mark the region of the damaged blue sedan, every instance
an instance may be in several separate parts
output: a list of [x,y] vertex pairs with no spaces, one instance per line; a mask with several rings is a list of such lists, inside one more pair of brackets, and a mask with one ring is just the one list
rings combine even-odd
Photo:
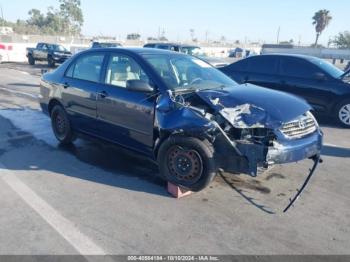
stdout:
[[42,77],[40,103],[43,111],[51,117],[53,131],[58,140],[63,144],[72,143],[79,133],[92,136],[123,146],[152,158],[158,162],[161,175],[168,181],[194,191],[201,191],[212,181],[218,169],[236,173],[244,173],[254,177],[258,175],[258,170],[277,164],[295,162],[305,159],[311,159],[315,161],[314,170],[319,162],[322,143],[322,135],[317,122],[310,112],[311,108],[307,103],[297,97],[280,92],[249,85],[239,85],[219,71],[200,59],[183,54],[154,49],[130,49],[119,48],[89,50],[77,54],[54,71],[46,74]]

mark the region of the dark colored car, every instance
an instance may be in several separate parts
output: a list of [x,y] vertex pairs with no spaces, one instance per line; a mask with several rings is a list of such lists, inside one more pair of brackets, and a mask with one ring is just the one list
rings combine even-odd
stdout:
[[121,47],[123,46],[119,43],[111,42],[95,42],[97,41],[93,42],[91,48],[116,48]]
[[336,119],[338,123],[345,127],[350,128],[350,83],[348,75],[330,63],[315,57],[299,55],[279,55],[267,55],[255,56],[244,59],[220,69],[223,72],[239,83],[249,83],[268,88],[283,91],[294,94],[306,100],[313,108],[317,113],[327,115]]
[[205,61],[213,66],[217,68],[223,67],[228,65],[230,63],[228,63],[222,59],[214,57],[210,57],[204,54],[203,50],[198,46],[181,44],[167,43],[149,43],[145,45],[142,47],[147,48],[154,48],[173,51],[175,52],[179,52],[197,57]]
[[56,63],[60,64],[64,62],[73,55],[67,49],[61,45],[55,44],[42,43],[38,43],[36,47],[37,48],[27,48],[27,53],[26,55],[28,59],[28,63],[31,65],[34,65],[36,61],[47,61],[50,67],[54,67]]
[[195,191],[201,190],[207,186],[215,175],[218,168],[256,176],[258,167],[266,168],[270,165],[294,162],[304,159],[311,158],[318,161],[322,143],[322,134],[315,119],[310,112],[311,107],[300,99],[284,93],[253,86],[240,86],[219,71],[198,58],[178,53],[155,49],[117,49],[92,49],[79,53],[54,71],[46,74],[42,77],[40,103],[43,111],[51,117],[54,134],[62,144],[70,143],[80,134],[96,137],[125,147],[158,161],[161,175],[173,183]]

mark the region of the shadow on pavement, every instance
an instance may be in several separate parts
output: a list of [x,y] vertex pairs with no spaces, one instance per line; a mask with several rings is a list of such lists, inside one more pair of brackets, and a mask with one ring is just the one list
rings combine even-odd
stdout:
[[41,86],[37,84],[33,84],[19,83],[11,83],[7,85],[12,86],[16,86],[31,87],[39,87]]

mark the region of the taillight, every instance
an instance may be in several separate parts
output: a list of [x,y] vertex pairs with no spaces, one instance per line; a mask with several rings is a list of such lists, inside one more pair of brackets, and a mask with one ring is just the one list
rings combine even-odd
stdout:
[[0,44],[0,50],[5,50],[6,48],[6,46],[2,44]]

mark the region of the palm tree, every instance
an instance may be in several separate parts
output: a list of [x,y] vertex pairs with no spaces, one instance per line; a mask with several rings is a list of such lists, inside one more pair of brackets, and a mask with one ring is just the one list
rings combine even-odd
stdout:
[[330,11],[325,9],[321,10],[318,10],[320,11],[316,12],[312,19],[313,19],[313,23],[311,24],[315,25],[316,33],[315,47],[317,47],[318,41],[321,34],[329,24],[332,19],[332,16],[330,16]]

